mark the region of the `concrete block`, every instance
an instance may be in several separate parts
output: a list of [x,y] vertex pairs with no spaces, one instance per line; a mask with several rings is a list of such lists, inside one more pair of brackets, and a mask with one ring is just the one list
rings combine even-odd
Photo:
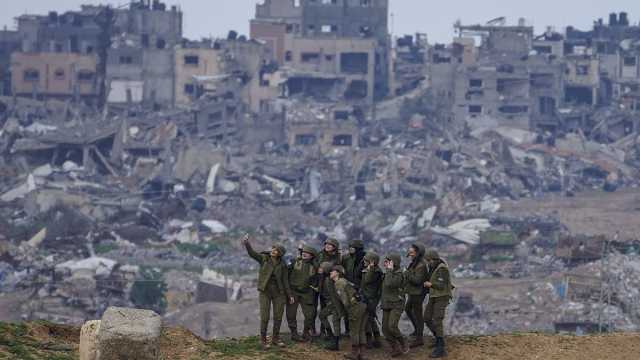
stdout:
[[97,337],[100,326],[101,320],[87,321],[82,327],[80,337],[80,360],[96,360],[97,344]]
[[159,359],[160,349],[159,349],[162,324],[160,316],[152,311],[135,309],[111,307],[104,313],[98,335],[98,348],[96,360],[119,360],[124,359],[147,360],[155,360]]

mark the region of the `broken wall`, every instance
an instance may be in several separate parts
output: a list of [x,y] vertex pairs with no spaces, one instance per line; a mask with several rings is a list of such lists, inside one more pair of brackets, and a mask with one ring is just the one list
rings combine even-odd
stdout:
[[222,63],[220,58],[221,54],[219,50],[208,48],[188,48],[184,49],[175,49],[175,70],[176,68],[175,82],[176,104],[189,104],[197,91],[193,76],[208,76],[223,75]]

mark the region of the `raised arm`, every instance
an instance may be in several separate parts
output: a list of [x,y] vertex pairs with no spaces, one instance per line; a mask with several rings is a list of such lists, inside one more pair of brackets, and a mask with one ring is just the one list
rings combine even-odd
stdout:
[[252,247],[249,239],[249,235],[247,234],[243,237],[242,243],[245,247],[249,256],[261,264],[264,262],[264,257],[260,254],[255,251]]

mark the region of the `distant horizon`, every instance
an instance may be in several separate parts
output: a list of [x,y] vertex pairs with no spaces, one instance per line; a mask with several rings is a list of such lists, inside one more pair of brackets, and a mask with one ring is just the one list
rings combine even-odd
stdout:
[[[628,12],[631,24],[636,25],[640,23],[640,0],[612,0],[605,2],[598,0],[585,0],[573,5],[577,1],[561,2],[546,0],[519,4],[506,0],[487,0],[480,4],[471,0],[461,0],[453,6],[432,5],[430,1],[420,0],[390,0],[390,13],[389,30],[392,35],[399,36],[425,32],[430,43],[448,43],[455,37],[454,24],[458,19],[464,24],[483,24],[492,19],[505,16],[509,24],[517,24],[519,18],[525,18],[528,25],[534,26],[536,34],[542,34],[549,25],[557,32],[564,33],[567,26],[573,26],[577,29],[586,31],[592,29],[594,21],[602,17],[606,24],[610,13]],[[195,40],[210,37],[225,37],[231,29],[248,36],[250,19],[255,16],[255,4],[265,0],[211,0],[218,3],[205,5],[202,0],[190,0],[172,1],[168,0],[167,5],[178,5],[184,13],[183,36]],[[80,9],[81,4],[106,4],[117,6],[129,3],[125,0],[59,0],[54,2],[39,0],[24,0],[18,3],[3,4],[0,16],[0,27],[15,30],[15,18],[24,14],[45,15],[50,11],[66,12]],[[580,10],[568,15],[576,6]]]

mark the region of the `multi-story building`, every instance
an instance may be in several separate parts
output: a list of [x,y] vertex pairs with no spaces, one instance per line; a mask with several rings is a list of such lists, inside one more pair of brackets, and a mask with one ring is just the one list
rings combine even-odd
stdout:
[[19,51],[21,47],[20,37],[17,31],[5,30],[0,30],[0,96],[5,95],[9,95],[11,90],[11,75],[10,70],[11,54],[16,51]]
[[95,54],[88,55],[69,53],[32,53],[14,52],[11,57],[12,93],[18,96],[31,96],[44,99],[51,98],[61,99],[72,98],[92,100],[98,96],[97,61]]
[[[505,26],[505,19],[498,19],[488,24],[468,26],[456,25],[461,37],[455,40],[453,48],[447,52],[442,49],[433,52],[432,72],[435,68],[453,68],[454,98],[452,106],[454,117],[460,121],[473,122],[480,118],[490,118],[500,125],[526,129],[533,128],[554,128],[558,126],[557,109],[564,100],[564,60],[552,54],[558,50],[556,45],[543,42],[554,39],[538,38],[534,41],[532,28],[524,25],[522,20],[518,26]],[[438,82],[433,84],[436,90],[450,91],[450,82],[438,76]],[[474,43],[470,36],[480,36],[482,42],[477,51],[473,51]],[[535,45],[541,48],[537,55],[530,52]]]
[[111,100],[122,99],[122,89],[142,88],[140,101],[150,104],[172,106],[175,101],[175,67],[174,48],[182,43],[183,14],[177,6],[172,6],[169,10],[165,4],[159,1],[141,1],[131,3],[128,9],[119,9],[115,11],[114,23],[111,30],[114,35],[111,46],[108,50],[106,74]]
[[18,29],[22,51],[28,53],[69,53],[89,55],[95,54],[97,61],[98,96],[114,103],[127,101],[172,104],[174,99],[173,48],[182,41],[182,13],[175,5],[170,9],[160,1],[141,0],[131,2],[123,7],[113,8],[106,6],[83,5],[79,11],[71,11],[60,14],[53,11],[46,15],[23,15],[17,18]]
[[[319,74],[314,77],[341,77],[340,64],[353,60],[360,63],[373,64],[366,86],[359,82],[353,84],[361,89],[367,88],[366,100],[370,102],[387,94],[389,85],[390,53],[390,42],[388,32],[388,0],[265,0],[256,7],[256,17],[251,22],[251,37],[265,42],[271,49],[275,61],[280,65],[303,71],[313,66]],[[352,56],[344,54],[351,52],[354,44],[359,54]],[[303,58],[294,55],[303,53],[311,54]],[[321,53],[324,58],[320,59]]]

